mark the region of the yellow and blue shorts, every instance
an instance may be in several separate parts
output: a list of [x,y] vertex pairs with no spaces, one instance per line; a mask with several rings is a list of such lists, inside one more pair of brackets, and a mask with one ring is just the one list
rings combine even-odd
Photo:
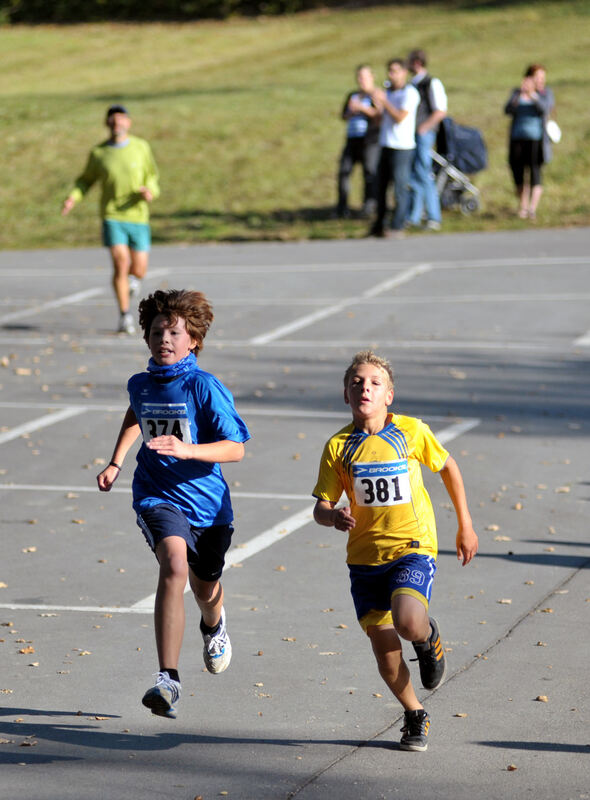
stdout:
[[431,596],[433,580],[436,569],[436,560],[430,555],[411,553],[391,562],[378,565],[349,565],[351,592],[358,620],[362,628],[366,631],[368,626],[392,624],[391,606],[393,597],[400,594],[414,596],[428,609]]

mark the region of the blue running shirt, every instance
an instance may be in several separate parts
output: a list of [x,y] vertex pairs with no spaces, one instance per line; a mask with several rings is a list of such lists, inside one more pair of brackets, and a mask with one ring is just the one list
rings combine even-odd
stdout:
[[175,435],[183,441],[192,444],[209,443],[222,440],[246,442],[250,437],[247,427],[236,411],[232,395],[216,377],[195,365],[193,369],[168,382],[164,382],[145,372],[132,376],[128,383],[130,403],[141,429],[144,440],[137,455],[137,465],[133,481],[133,507],[136,513],[161,503],[171,504],[183,512],[192,526],[203,527],[230,524],[233,518],[229,489],[218,463],[211,464],[193,460],[179,460],[173,457],[160,455],[145,446],[145,442],[159,435]]

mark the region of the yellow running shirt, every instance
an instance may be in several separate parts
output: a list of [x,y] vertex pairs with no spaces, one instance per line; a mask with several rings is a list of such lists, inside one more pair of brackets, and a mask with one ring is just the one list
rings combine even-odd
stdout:
[[115,146],[106,141],[92,149],[83,172],[77,179],[70,196],[77,202],[85,195],[94,183],[99,182],[101,187],[100,204],[100,214],[103,219],[110,219],[132,223],[147,224],[149,220],[149,205],[138,192],[143,185],[150,190],[154,198],[159,196],[158,170],[150,146],[145,140],[129,135],[123,145]]
[[347,549],[347,563],[352,564],[377,565],[395,560],[408,553],[422,553],[436,557],[437,553],[436,525],[431,502],[423,483],[420,464],[424,464],[435,473],[444,467],[449,454],[436,439],[428,426],[419,419],[388,413],[385,428],[374,436],[359,431],[352,422],[334,435],[325,445],[320,465],[318,480],[312,495],[319,499],[337,503],[344,491],[347,496],[356,525],[349,533]]

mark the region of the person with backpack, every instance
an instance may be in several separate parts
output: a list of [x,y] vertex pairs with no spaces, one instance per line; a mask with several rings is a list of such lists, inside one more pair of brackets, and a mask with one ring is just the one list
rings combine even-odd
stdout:
[[441,211],[440,202],[432,171],[432,160],[431,151],[436,145],[437,132],[441,121],[447,114],[447,96],[442,82],[437,78],[430,76],[426,69],[427,57],[423,50],[417,49],[410,52],[407,65],[414,76],[411,82],[421,95],[416,117],[416,147],[410,180],[411,194],[411,202],[407,222],[408,226],[421,226],[424,213],[426,216],[425,227],[429,230],[439,231],[441,227]]

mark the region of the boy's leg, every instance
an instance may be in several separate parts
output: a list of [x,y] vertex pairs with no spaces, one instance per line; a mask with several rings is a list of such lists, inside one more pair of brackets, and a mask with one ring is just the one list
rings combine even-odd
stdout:
[[189,573],[189,581],[202,615],[200,627],[204,642],[203,653],[203,658],[206,669],[213,674],[218,674],[226,670],[231,661],[232,652],[231,643],[227,632],[223,604],[223,589],[219,580],[207,581],[198,578],[191,569]]
[[186,541],[180,537],[173,536],[162,539],[156,547],[156,554],[160,563],[160,572],[155,604],[154,620],[159,666],[156,684],[145,693],[142,702],[153,714],[175,719],[177,713],[176,704],[180,696],[181,687],[178,672],[178,663],[185,625],[184,596],[188,567],[186,555]]
[[377,662],[380,674],[389,688],[402,705],[404,709],[404,725],[401,730],[403,734],[400,743],[400,749],[412,751],[425,751],[428,746],[427,741],[430,725],[430,719],[416,695],[412,685],[409,671],[402,655],[402,647],[399,637],[392,625],[373,625],[367,627],[367,633],[370,639]]
[[426,641],[430,631],[428,612],[425,605],[414,595],[401,593],[393,595],[392,602],[392,614],[394,626],[400,637],[408,641]]
[[189,582],[202,616],[204,624],[210,628],[215,628],[219,623],[221,616],[221,610],[223,606],[223,588],[219,580],[211,581],[205,581],[198,578],[191,569],[189,572]]
[[424,688],[431,690],[440,685],[444,678],[446,671],[446,661],[436,621],[430,617],[424,604],[414,596],[402,593],[395,595],[392,599],[392,616],[397,630],[402,638],[412,642],[419,663],[421,679]]
[[390,690],[406,710],[414,710],[423,708],[416,695],[412,684],[409,670],[402,654],[402,645],[393,625],[370,625],[367,629],[367,634],[370,640],[380,674]]
[[185,623],[184,594],[188,571],[186,540],[178,536],[170,536],[161,540],[156,547],[156,555],[160,564],[159,580],[156,594],[154,619],[157,650],[161,669],[171,668],[177,670]]

